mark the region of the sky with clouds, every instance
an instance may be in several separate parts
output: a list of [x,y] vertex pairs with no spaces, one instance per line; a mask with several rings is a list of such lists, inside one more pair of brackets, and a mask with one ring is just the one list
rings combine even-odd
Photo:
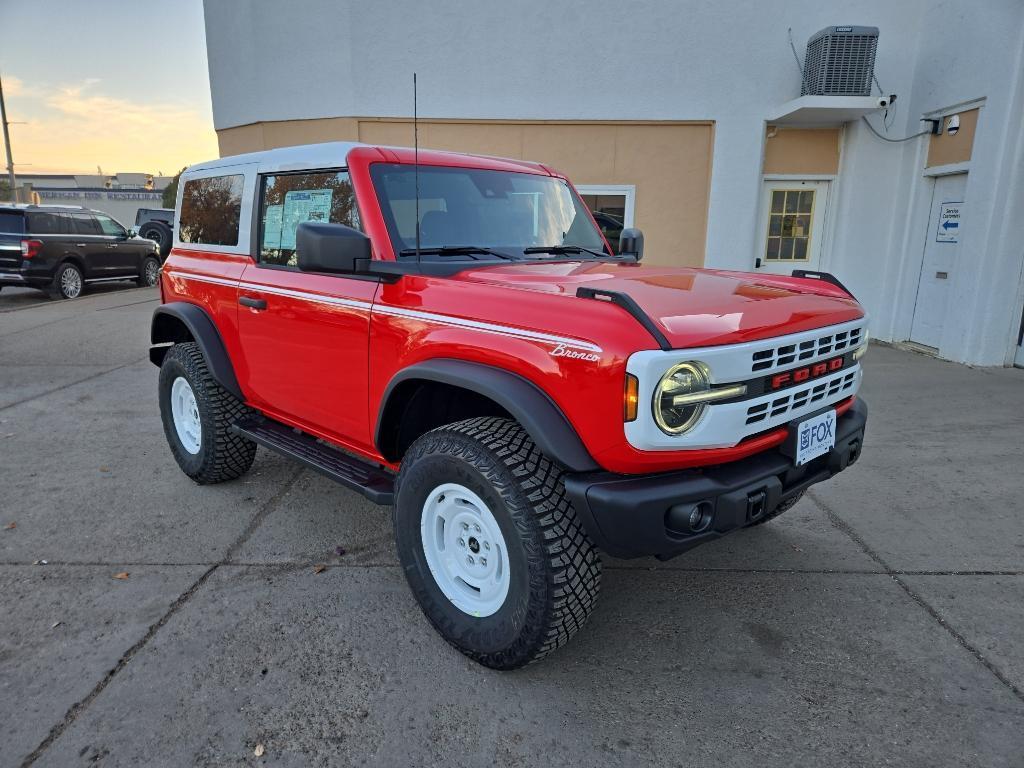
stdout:
[[173,174],[186,165],[219,156],[212,118],[201,0],[0,0],[0,30],[4,31],[0,54],[0,68],[7,110],[10,129],[16,170],[27,174],[71,172],[95,173],[98,165],[105,173],[136,172]]

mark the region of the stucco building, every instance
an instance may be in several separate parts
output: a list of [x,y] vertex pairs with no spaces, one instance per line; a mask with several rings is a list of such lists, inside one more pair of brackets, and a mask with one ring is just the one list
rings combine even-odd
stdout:
[[[411,146],[412,72],[419,73],[420,146],[540,160],[569,174],[592,207],[614,221],[643,228],[651,262],[748,270],[818,269],[836,273],[868,307],[875,338],[912,342],[942,357],[985,366],[1024,363],[1021,345],[1024,245],[1024,5],[1014,0],[973,3],[865,0],[855,6],[799,0],[774,5],[658,0],[646,3],[521,1],[512,3],[307,0],[297,5],[258,0],[207,3],[205,13],[214,118],[222,155],[339,138]],[[853,23],[879,28],[873,95],[801,97],[801,64],[807,39],[824,27]],[[878,98],[896,93],[896,102],[879,109]],[[918,135],[931,127],[934,119],[943,133]]]

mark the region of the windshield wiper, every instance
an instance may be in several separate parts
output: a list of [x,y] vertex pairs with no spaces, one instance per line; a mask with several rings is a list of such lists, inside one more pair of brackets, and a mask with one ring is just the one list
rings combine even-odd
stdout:
[[463,255],[484,254],[491,255],[508,260],[512,260],[511,256],[489,248],[475,246],[461,245],[451,245],[447,246],[433,247],[415,249],[417,248],[406,248],[401,250],[399,255],[404,256],[412,256],[418,253],[422,255]]
[[580,246],[570,245],[557,245],[555,246],[542,246],[528,247],[524,249],[524,254],[535,254],[546,253],[554,255],[565,255],[569,254],[576,255],[587,253],[599,258],[611,258],[609,254]]

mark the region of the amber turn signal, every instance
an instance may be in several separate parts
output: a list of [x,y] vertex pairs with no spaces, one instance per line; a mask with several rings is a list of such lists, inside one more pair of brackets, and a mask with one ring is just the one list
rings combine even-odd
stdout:
[[624,421],[629,422],[633,421],[637,418],[639,397],[638,394],[638,381],[637,377],[627,373],[625,378],[624,395]]

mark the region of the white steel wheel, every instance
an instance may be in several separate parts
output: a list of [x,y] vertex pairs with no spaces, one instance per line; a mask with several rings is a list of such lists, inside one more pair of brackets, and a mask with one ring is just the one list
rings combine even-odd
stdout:
[[172,418],[178,438],[185,450],[194,455],[198,454],[201,448],[202,428],[196,399],[192,388],[187,380],[180,376],[174,380],[171,390],[170,401]]
[[470,616],[485,617],[495,614],[506,601],[510,583],[510,565],[506,544],[497,521],[485,503],[474,492],[459,484],[447,483],[437,487],[429,493],[423,505],[421,519],[421,540],[427,564],[437,585],[452,604]]

